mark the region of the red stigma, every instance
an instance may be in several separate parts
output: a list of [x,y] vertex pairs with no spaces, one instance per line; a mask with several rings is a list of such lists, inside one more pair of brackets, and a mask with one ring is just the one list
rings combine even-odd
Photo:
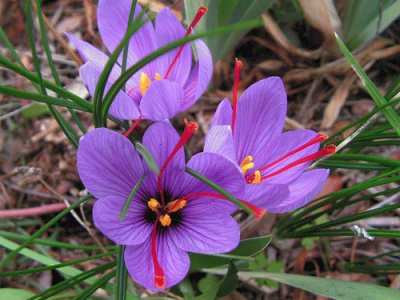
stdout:
[[[194,18],[191,23],[187,29],[185,36],[186,37],[190,35],[192,33],[193,29],[198,23],[208,10],[206,7],[200,7],[197,12]],[[172,69],[176,63],[182,52],[184,47],[187,44],[182,44],[178,51],[178,52],[174,58],[167,71],[164,77],[164,79],[168,79],[167,78],[172,70]]]
[[242,200],[240,201],[253,211],[253,216],[258,220],[259,220],[265,215],[266,211],[266,210],[256,206],[244,200]]
[[125,135],[123,136],[128,137],[139,124],[143,116],[141,114],[138,118],[129,129],[128,131],[123,134]]
[[152,233],[151,247],[151,251],[154,269],[154,282],[156,287],[161,289],[165,287],[165,275],[163,270],[159,263],[157,256],[156,237],[158,236],[156,235],[157,225],[160,219],[159,215],[155,221]]
[[[252,212],[254,217],[259,220],[266,212],[267,211],[250,203],[244,200],[238,199],[241,202],[249,208]],[[196,197],[211,197],[223,200],[228,200],[226,197],[220,194],[205,192],[198,192],[200,193],[195,193],[187,195],[181,199],[188,199]]]
[[232,104],[233,108],[232,117],[232,124],[231,122],[232,133],[233,135],[236,120],[237,108],[237,100],[238,88],[240,80],[240,75],[242,66],[242,62],[236,58],[235,62],[234,77],[234,83],[232,92],[233,94]]
[[185,127],[183,132],[177,144],[163,165],[159,173],[158,178],[158,182],[157,182],[160,195],[160,196],[162,200],[162,204],[164,207],[164,195],[162,187],[162,176],[167,167],[172,160],[176,154],[188,141],[193,134],[197,131],[198,127],[198,126],[195,122],[187,121],[185,118]]
[[315,137],[306,143],[299,147],[294,149],[278,159],[268,165],[263,167],[259,169],[260,172],[269,168],[275,165],[289,157],[315,144],[323,141],[327,139],[329,137],[323,133],[318,133]]
[[[281,169],[262,177],[261,180],[265,180],[272,177],[280,174],[292,168],[304,163],[320,158],[325,156],[334,154],[336,151],[336,146],[334,145],[328,145],[328,146],[315,153],[302,158],[289,164]],[[250,176],[248,176],[247,180],[251,180]]]

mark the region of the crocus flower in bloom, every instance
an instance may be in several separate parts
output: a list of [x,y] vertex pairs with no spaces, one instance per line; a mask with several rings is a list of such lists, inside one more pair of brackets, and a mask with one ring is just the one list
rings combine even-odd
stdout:
[[237,89],[241,63],[236,60],[235,75],[235,81],[233,91],[233,106],[227,98],[221,102],[212,121],[211,128],[206,138],[205,151],[221,154],[240,166],[246,183],[244,199],[272,213],[281,213],[290,211],[303,206],[317,196],[325,184],[329,173],[327,169],[306,170],[312,160],[335,153],[335,147],[331,145],[319,151],[320,142],[326,139],[325,134],[319,134],[311,130],[301,130],[282,132],[286,115],[287,102],[285,89],[283,83],[279,77],[270,77],[254,84],[245,90],[238,102],[237,99]]
[[[112,116],[122,120],[150,119],[154,121],[168,119],[192,106],[206,89],[212,75],[213,65],[211,55],[208,48],[203,41],[197,39],[194,43],[197,52],[197,61],[193,66],[191,45],[187,44],[178,49],[172,50],[146,65],[129,80],[126,85],[126,92],[120,91],[114,100],[109,112]],[[201,8],[187,31],[173,14],[168,7],[159,12],[154,23],[147,22],[134,34],[130,40],[127,58],[127,67],[131,66],[146,56],[163,46],[190,34],[193,28],[205,12],[206,8]],[[98,26],[101,37],[108,50],[112,52],[121,41],[126,32],[132,0],[100,0],[98,7]],[[70,41],[74,44],[85,63],[80,69],[80,77],[93,97],[98,79],[108,59],[108,56],[88,43],[68,34]],[[122,54],[117,64],[113,69],[106,86],[106,92],[121,74]],[[135,18],[142,11],[138,4],[135,10]]]
[[[78,151],[78,172],[85,186],[92,195],[98,199],[95,203],[93,212],[94,222],[98,229],[117,244],[127,245],[125,252],[125,263],[130,274],[138,283],[152,290],[167,288],[180,282],[188,272],[190,262],[187,252],[210,253],[221,253],[229,251],[237,246],[240,236],[238,224],[230,215],[232,206],[230,202],[212,196],[214,192],[206,185],[185,172],[185,160],[183,146],[196,128],[195,123],[188,123],[181,137],[166,120],[154,124],[144,133],[143,144],[152,154],[161,172],[156,176],[141,159],[131,142],[123,136],[111,130],[102,128],[91,131],[81,139]],[[235,164],[215,153],[200,153],[190,159],[187,166],[216,182],[231,193],[240,194],[242,182],[242,174]],[[146,173],[144,180],[128,209],[125,219],[121,220],[120,215],[124,205],[142,174]]]

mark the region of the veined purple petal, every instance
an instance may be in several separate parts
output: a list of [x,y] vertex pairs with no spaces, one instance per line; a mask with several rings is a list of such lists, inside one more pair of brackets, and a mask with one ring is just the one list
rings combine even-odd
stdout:
[[137,152],[129,140],[123,136],[111,130],[103,128],[99,128],[91,131],[81,138],[77,154],[77,164],[78,172],[83,183],[90,193],[98,199],[109,196],[118,196],[126,199],[129,195],[138,180],[144,171],[143,164]]
[[[121,120],[133,120],[137,119],[141,115],[133,99],[126,94],[122,91],[120,91],[115,98],[110,108],[109,113],[113,116]],[[100,76],[100,72],[97,68],[93,63],[89,61],[80,67],[79,71],[81,79],[86,86],[88,90],[93,98],[95,91],[98,80]],[[105,92],[107,92],[111,86],[112,82],[109,80],[105,87]]]
[[290,194],[288,186],[284,184],[271,184],[263,182],[257,184],[246,184],[245,191],[244,199],[256,206],[260,207],[267,210],[267,212],[272,212],[273,209],[278,206],[286,200]]
[[233,139],[232,131],[230,126],[226,125],[218,125],[210,128],[206,136],[205,141],[204,148],[204,152],[210,152],[218,154],[232,161],[233,163],[238,164],[236,157],[235,147]]
[[108,56],[104,53],[95,47],[88,43],[78,38],[71,34],[67,33],[65,33],[71,42],[76,48],[85,63],[89,61],[93,63],[98,69],[102,70],[107,62],[108,60]]
[[233,114],[232,106],[228,98],[225,98],[218,106],[211,123],[211,127],[217,125],[228,125],[230,126],[232,122],[232,112]]
[[180,111],[180,104],[183,97],[183,92],[182,87],[178,84],[174,82],[167,80],[156,80],[151,83],[149,88],[143,97],[140,103],[140,109],[144,118],[155,121],[159,121],[171,118]]
[[237,151],[237,156],[239,163],[248,155],[253,156],[256,166],[263,165],[268,158],[270,152],[275,143],[275,139],[282,131],[285,119],[287,102],[285,88],[279,77],[269,77],[269,78],[259,81],[246,89],[240,98],[237,109],[237,116],[234,133],[234,138]]
[[270,209],[269,211],[273,213],[282,213],[291,211],[301,207],[305,205],[316,197],[323,188],[325,184],[329,174],[329,170],[325,169],[317,169],[311,171],[305,172],[295,181],[288,186],[290,191],[290,195],[281,203],[277,206]]
[[[165,274],[165,288],[168,288],[180,282],[185,277],[189,270],[190,262],[188,255],[185,251],[180,250],[171,239],[169,229],[163,234],[157,234],[157,239],[156,243],[157,249],[157,258]],[[128,246],[125,251],[125,261],[128,271],[134,280],[143,286],[153,291],[158,290],[154,283],[154,268],[151,253],[151,236],[143,244],[135,246]]]
[[199,253],[224,253],[232,250],[237,247],[240,239],[240,231],[238,223],[229,215],[216,208],[204,203],[199,203],[194,200],[188,200],[187,205],[183,211],[183,220],[179,226],[170,228],[171,232],[171,238],[174,242],[181,250]]
[[[244,183],[243,176],[240,169],[236,164],[221,156],[215,153],[205,152],[194,155],[187,164],[188,167],[196,171],[219,185],[226,190],[240,199],[243,194],[243,187]],[[187,174],[185,180],[182,184],[182,190],[183,196],[190,194],[202,193],[206,192],[210,193],[219,194],[216,191],[191,175]],[[192,200],[200,203],[200,200],[215,204],[229,213],[231,213],[238,208],[228,200],[219,199],[211,197],[199,197]]]
[[[178,134],[171,124],[167,121],[162,121],[154,124],[148,128],[143,137],[143,144],[152,154],[160,170],[177,144],[180,138]],[[181,148],[166,169],[162,179],[164,189],[168,190],[176,196],[179,194],[180,184],[184,175],[185,161],[184,149]],[[146,179],[145,185],[149,191],[158,191],[155,177],[151,171],[148,171],[149,179]],[[154,178],[151,181],[150,178]]]
[[193,68],[185,85],[184,90],[185,91],[184,98],[182,102],[182,107],[181,111],[187,110],[189,108],[195,103],[206,90],[211,79],[213,71],[213,66],[212,57],[210,51],[205,43],[201,40],[196,40],[194,43],[197,51],[198,61]]
[[[266,164],[267,165],[277,160],[286,154],[316,137],[317,133],[311,130],[297,130],[295,131],[289,131],[280,135],[270,154]],[[299,152],[294,154],[286,159],[262,172],[263,176],[271,174],[304,157],[312,154],[318,151],[319,147],[319,143],[317,143]],[[268,183],[287,184],[295,180],[299,177],[310,164],[312,162],[308,162],[289,169],[278,175],[271,177],[266,180]],[[257,169],[260,166],[256,166]]]
[[[132,1],[130,0],[120,0],[116,1],[112,0],[104,0],[99,1],[97,17],[98,17],[98,24],[101,37],[107,48],[111,53],[122,40],[126,32],[127,28]],[[158,48],[154,29],[152,23],[148,21],[134,34],[130,40],[128,52],[128,58],[127,63],[128,67],[132,65],[140,59],[149,54]],[[154,76],[155,72],[157,72],[157,67],[152,62],[144,69],[149,76]],[[140,5],[136,5],[135,14],[135,19],[141,11]],[[145,19],[146,15],[142,18]]]
[[121,222],[120,218],[120,214],[127,199],[116,196],[107,197],[101,198],[95,202],[93,210],[93,216],[96,227],[106,236],[117,244],[124,245],[138,245],[146,241],[146,240],[151,234],[153,226],[147,222],[143,217],[147,208],[140,200],[134,198],[128,209],[125,219]]
[[[186,31],[175,15],[171,11],[169,8],[165,8],[159,12],[155,20],[155,29],[158,46],[161,47],[166,45],[185,36]],[[186,44],[176,63],[173,67],[168,77],[170,80],[178,83],[182,86],[184,85],[189,75],[192,65],[192,52],[190,44]],[[158,62],[160,75],[164,77],[168,69],[173,61],[179,50],[179,47],[167,53],[160,57]]]

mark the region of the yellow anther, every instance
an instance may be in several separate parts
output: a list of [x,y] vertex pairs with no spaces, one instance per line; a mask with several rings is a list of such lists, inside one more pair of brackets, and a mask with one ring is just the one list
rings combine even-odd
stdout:
[[254,172],[254,179],[250,182],[253,184],[257,184],[261,182],[261,174],[259,170],[258,170]]
[[186,206],[187,202],[185,199],[178,199],[180,200],[175,200],[167,204],[167,209],[169,213],[178,211]]
[[160,207],[160,204],[156,199],[152,198],[147,202],[148,207],[152,210],[152,211],[157,212],[159,207]]
[[163,215],[161,215],[159,219],[159,220],[162,225],[163,226],[165,227],[170,225],[171,223],[171,217],[167,214]]
[[160,74],[159,73],[155,73],[155,80],[161,80],[162,78]]
[[146,93],[151,84],[151,80],[150,79],[146,73],[142,72],[140,76],[139,85],[142,96]]
[[251,156],[246,156],[240,164],[240,168],[242,169],[243,175],[245,175],[247,171],[253,168],[254,168],[253,157]]

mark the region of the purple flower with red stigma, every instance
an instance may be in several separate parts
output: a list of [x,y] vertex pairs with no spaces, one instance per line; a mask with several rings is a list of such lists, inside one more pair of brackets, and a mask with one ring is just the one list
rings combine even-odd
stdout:
[[[236,207],[221,197],[205,184],[185,172],[186,166],[202,174],[232,193],[240,195],[243,179],[239,168],[227,159],[215,153],[201,153],[193,156],[186,165],[183,147],[198,126],[193,123],[187,123],[181,138],[169,122],[163,121],[151,125],[143,137],[143,144],[151,152],[160,171],[158,176],[148,169],[130,141],[123,136],[108,129],[96,129],[88,133],[81,139],[78,151],[78,171],[82,181],[90,193],[98,199],[95,203],[93,211],[94,223],[99,230],[117,244],[127,245],[125,252],[125,262],[130,275],[140,284],[151,290],[167,288],[180,282],[188,272],[190,263],[187,252],[208,253],[222,253],[230,251],[238,245],[240,234],[238,223],[229,215]],[[144,173],[146,174],[142,183],[127,211],[125,218],[121,220],[121,212],[136,183]]]
[[[178,113],[186,110],[193,105],[206,89],[212,76],[213,66],[211,55],[208,48],[203,41],[197,39],[194,43],[197,54],[197,61],[193,66],[191,44],[186,44],[163,55],[148,64],[130,78],[126,84],[126,92],[120,90],[111,106],[109,112],[113,116],[122,120],[136,120],[141,118],[156,121],[172,118]],[[131,66],[144,57],[169,43],[189,35],[207,9],[202,8],[186,31],[182,25],[168,7],[159,12],[155,20],[154,25],[150,22],[145,23],[131,38],[127,55],[127,67]],[[126,33],[132,1],[128,0],[100,0],[98,7],[98,24],[101,37],[108,50],[112,52],[121,41]],[[82,57],[85,63],[80,69],[80,77],[93,97],[97,82],[102,71],[108,59],[107,55],[91,45],[69,34],[69,39],[75,46]],[[105,89],[106,93],[121,73],[122,53],[111,73]],[[135,18],[142,11],[138,4],[135,10]]]
[[244,91],[239,101],[237,101],[237,88],[239,80],[241,63],[236,60],[235,69],[235,81],[233,91],[233,107],[226,98],[219,105],[212,121],[211,128],[206,138],[204,151],[221,154],[235,163],[241,168],[246,185],[244,194],[244,198],[253,204],[263,208],[272,213],[281,213],[290,211],[303,206],[317,196],[324,186],[329,174],[327,169],[306,170],[312,161],[335,152],[335,146],[331,145],[319,150],[320,142],[327,138],[324,134],[320,134],[310,130],[302,130],[290,131],[282,133],[286,115],[287,102],[285,89],[283,83],[279,77],[270,77],[252,85]]

